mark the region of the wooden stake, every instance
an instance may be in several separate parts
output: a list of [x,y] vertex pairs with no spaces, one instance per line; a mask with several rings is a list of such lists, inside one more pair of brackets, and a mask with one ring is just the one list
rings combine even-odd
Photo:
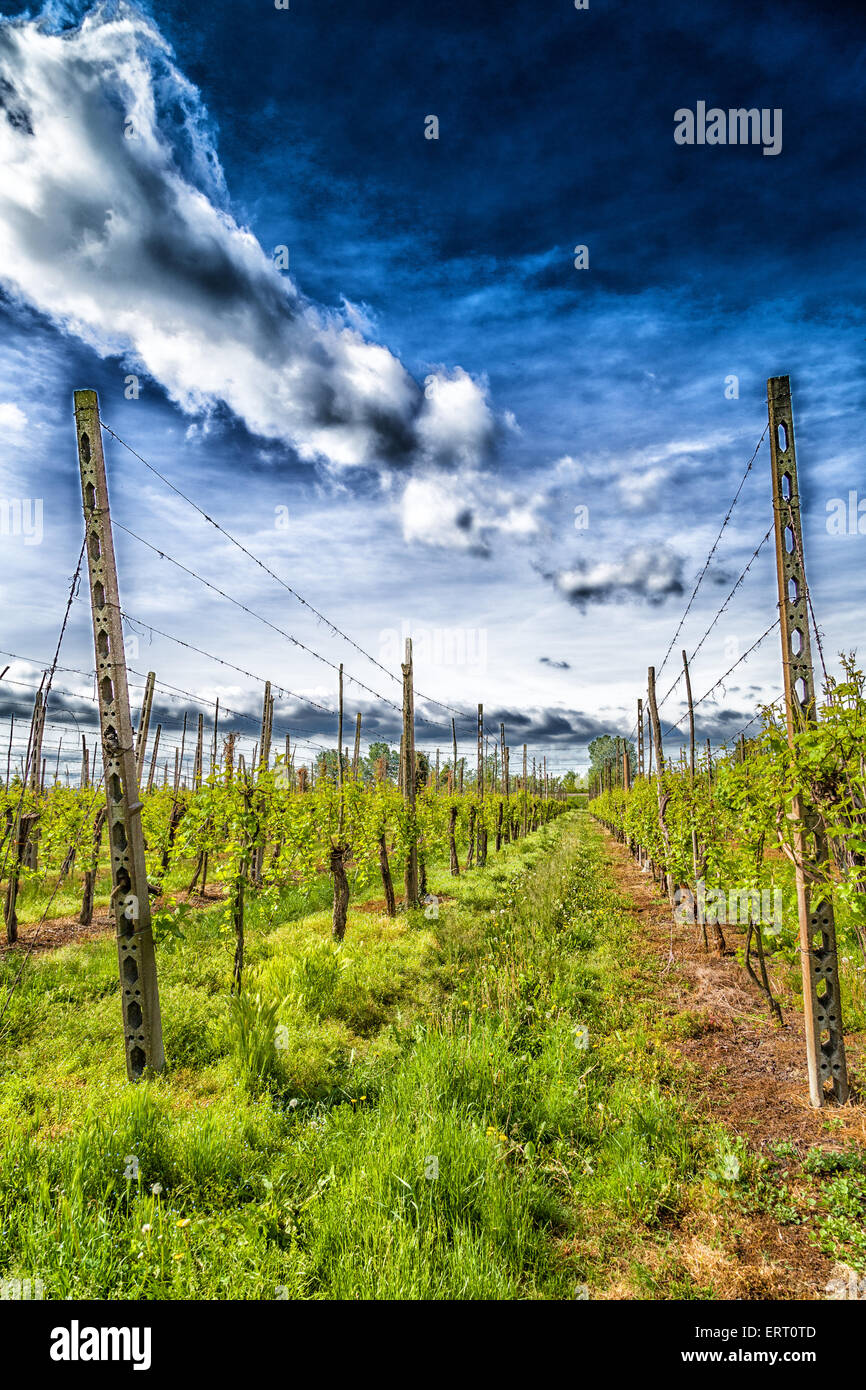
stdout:
[[10,784],[11,772],[11,755],[14,731],[15,723],[14,713],[11,717],[10,732],[7,752],[6,771],[6,786],[8,790]]
[[149,775],[147,785],[147,793],[152,791],[157,764],[157,759],[161,734],[161,724],[157,724],[155,735]]
[[153,698],[155,681],[155,675],[154,671],[149,671],[146,678],[146,683],[136,738],[136,765],[139,787],[142,781]]
[[637,699],[637,748],[638,776],[644,776],[644,735],[643,712],[643,702],[641,698]]
[[[648,667],[648,699],[653,739],[655,746],[658,773],[657,780],[658,815],[668,866],[671,858],[669,833],[666,818],[667,799],[663,790],[663,778],[665,765],[660,724],[656,700],[655,681],[655,667]],[[672,909],[674,904],[673,877],[666,866],[665,877],[668,894]]]
[[175,770],[174,793],[178,793],[183,767],[188,714],[184,712],[182,735],[180,750],[175,749]]
[[252,762],[255,768],[267,771],[269,766],[270,742],[270,723],[272,716],[271,683],[266,680],[264,693],[259,745],[261,751],[258,762]]
[[202,781],[203,769],[203,716],[200,712],[197,717],[197,735],[193,774],[193,786],[195,790],[200,789]]
[[215,704],[212,747],[211,756],[211,773],[215,774],[218,768],[218,738],[219,716],[219,698],[217,697]]
[[403,686],[403,796],[409,810],[410,830],[410,841],[405,873],[406,909],[419,907],[418,870],[418,856],[415,827],[415,756],[414,733],[414,697],[413,674],[412,639],[406,638],[405,660],[402,664]]
[[[703,895],[699,890],[699,859],[697,833],[694,816],[695,748],[695,726],[694,709],[687,652],[683,648],[682,653],[689,722],[689,766],[690,790],[692,802],[690,806],[691,836],[693,863],[693,873],[695,885],[695,906],[693,914],[696,925],[701,926],[705,948],[708,944],[703,907]],[[719,941],[719,931],[717,922],[716,937],[720,950],[723,949],[723,939]]]

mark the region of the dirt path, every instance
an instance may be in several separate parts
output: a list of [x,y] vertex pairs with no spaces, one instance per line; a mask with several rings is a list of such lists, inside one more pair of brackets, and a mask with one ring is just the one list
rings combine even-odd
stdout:
[[[791,997],[779,975],[772,983],[783,1004],[784,1028],[772,1022],[765,1003],[733,954],[721,957],[705,952],[695,929],[671,923],[671,910],[651,879],[640,870],[626,848],[605,831],[605,856],[618,887],[629,899],[653,961],[654,986],[666,1014],[690,1015],[689,1035],[669,1045],[688,1073],[688,1088],[699,1114],[718,1122],[760,1154],[773,1156],[780,1194],[785,1183],[796,1188],[804,1157],[814,1147],[840,1151],[855,1143],[866,1148],[866,1107],[859,1098],[840,1108],[811,1109],[805,1069],[802,1015],[791,1006]],[[730,1215],[696,1208],[688,1213],[679,1232],[680,1256],[694,1278],[711,1283],[720,1298],[824,1298],[835,1262],[816,1248],[808,1225],[782,1224],[769,1213],[751,1212],[731,1222]],[[864,1036],[847,1034],[849,1069],[855,1083],[862,1070]],[[789,1160],[777,1158],[780,1143],[793,1146]],[[671,947],[675,961],[668,968]]]
[[[114,926],[107,907],[94,910],[91,924],[85,927],[80,924],[77,913],[44,920],[19,924],[17,941],[10,945],[4,938],[0,938],[0,957],[21,951],[36,953],[51,951],[70,944],[79,944],[113,934]],[[183,891],[177,891],[170,896],[196,908],[207,908],[224,899],[225,895],[222,891],[213,893],[209,890],[204,897],[196,893],[190,895]],[[150,907],[155,908],[161,905],[162,899],[153,898]]]

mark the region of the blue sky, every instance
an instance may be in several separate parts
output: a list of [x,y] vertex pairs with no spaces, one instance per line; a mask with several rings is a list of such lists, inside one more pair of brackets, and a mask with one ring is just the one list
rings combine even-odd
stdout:
[[[55,641],[82,532],[71,419],[71,390],[95,386],[107,424],[389,670],[402,633],[415,634],[418,690],[462,711],[483,700],[490,723],[560,767],[583,764],[587,740],[603,730],[628,734],[650,662],[659,666],[766,419],[766,377],[791,374],[811,585],[828,655],[862,644],[866,536],[828,534],[827,504],[866,491],[860,430],[863,402],[862,142],[866,22],[856,7],[766,4],[632,6],[511,3],[507,6],[292,2],[290,10],[223,4],[82,7],[0,8],[0,424],[4,501],[42,501],[41,544],[7,525],[0,552],[4,618],[0,718],[22,714]],[[332,741],[336,673],[120,532],[116,538],[124,607],[139,619],[310,700],[280,698],[276,728],[316,743]],[[217,534],[109,437],[107,451],[114,518],[392,701],[399,687]],[[677,672],[679,646],[692,651],[771,521],[768,451],[765,441],[664,675]],[[131,668],[253,716],[261,685],[141,626],[129,626]],[[693,685],[701,695],[774,620],[776,586],[768,545],[696,658]],[[782,111],[782,148],[675,144],[674,112],[698,104]],[[721,740],[782,687],[776,633],[699,710],[699,735]],[[86,596],[72,607],[53,744],[87,720],[91,651]],[[346,718],[363,711],[365,734],[394,737],[396,712],[348,681]],[[423,746],[448,747],[447,710],[421,701]],[[172,737],[185,702],[161,692],[157,709]],[[575,269],[575,246],[587,247],[589,268]],[[141,383],[137,400],[124,397],[130,373]],[[428,116],[438,116],[438,140],[424,138]],[[677,689],[663,711],[680,718]]]

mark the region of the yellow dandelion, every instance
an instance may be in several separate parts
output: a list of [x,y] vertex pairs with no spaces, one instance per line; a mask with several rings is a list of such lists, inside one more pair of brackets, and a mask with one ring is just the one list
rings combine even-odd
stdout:
[[184,1228],[190,1224],[190,1218],[182,1218],[176,1223],[178,1228]]

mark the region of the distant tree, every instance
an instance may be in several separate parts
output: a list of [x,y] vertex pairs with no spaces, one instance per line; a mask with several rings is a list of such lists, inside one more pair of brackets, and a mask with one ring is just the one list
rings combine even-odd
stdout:
[[428,782],[430,775],[430,762],[428,756],[423,752],[416,750],[416,792],[420,791]]
[[370,745],[367,757],[363,761],[363,773],[365,781],[375,781],[377,774],[377,765],[380,758],[385,758],[387,774],[392,780],[396,780],[399,774],[399,748],[391,749],[386,741],[374,741]]
[[338,767],[338,755],[336,749],[330,749],[319,752],[316,759],[316,783],[324,779],[336,783]]
[[[600,773],[604,767],[616,760],[616,737],[604,735],[595,739],[589,744],[590,766],[590,773]],[[634,743],[629,740],[624,743],[629,752],[632,769],[636,771],[636,752]],[[622,738],[620,744],[620,751],[623,746]]]

